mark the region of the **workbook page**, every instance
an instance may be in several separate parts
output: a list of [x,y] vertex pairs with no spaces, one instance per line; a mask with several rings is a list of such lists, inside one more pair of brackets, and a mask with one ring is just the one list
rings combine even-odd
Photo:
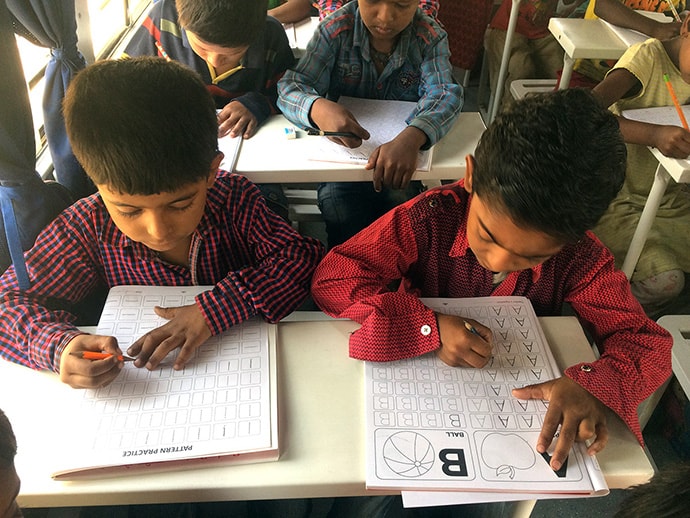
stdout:
[[[172,350],[156,369],[136,368],[132,362],[126,362],[120,375],[108,386],[82,391],[83,397],[75,413],[80,431],[80,447],[65,462],[65,471],[218,456],[235,455],[266,451],[277,459],[277,404],[275,396],[275,343],[272,326],[257,318],[234,327],[221,335],[210,337],[181,371],[172,368],[179,349]],[[195,296],[210,287],[162,287],[122,286],[111,289],[98,326],[97,334],[115,336],[123,352],[137,339],[166,322],[155,314],[154,307],[175,307],[193,304]]]
[[439,360],[435,352],[411,359],[382,363],[366,362],[367,487],[372,489],[497,491],[535,493],[555,492],[589,494],[607,490],[595,459],[588,456],[578,446],[572,450],[564,467],[556,473],[549,466],[551,449],[547,454],[539,454],[535,448],[548,405],[546,401],[517,399],[510,394],[513,388],[544,382],[560,375],[530,302],[524,297],[487,297],[460,299],[421,299],[427,306],[439,312],[477,321],[490,328],[493,334],[493,353],[488,365],[480,369],[450,367]]

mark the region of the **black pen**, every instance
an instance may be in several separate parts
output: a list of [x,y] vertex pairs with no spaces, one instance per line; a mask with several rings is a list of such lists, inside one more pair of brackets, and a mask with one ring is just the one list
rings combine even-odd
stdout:
[[338,137],[357,138],[361,138],[351,132],[346,132],[326,131],[310,128],[306,130],[307,135],[312,136],[331,136]]
[[467,330],[471,332],[471,333],[481,337],[481,336],[474,326],[469,323],[470,322],[464,321],[464,326],[465,326]]

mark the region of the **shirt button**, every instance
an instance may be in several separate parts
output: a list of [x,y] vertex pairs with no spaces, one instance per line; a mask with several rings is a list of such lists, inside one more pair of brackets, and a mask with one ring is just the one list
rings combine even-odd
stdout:
[[426,336],[430,335],[432,331],[431,326],[427,325],[423,325],[420,330],[421,334],[425,336]]
[[581,364],[580,370],[587,373],[592,371],[592,366],[588,364],[583,364],[582,366]]

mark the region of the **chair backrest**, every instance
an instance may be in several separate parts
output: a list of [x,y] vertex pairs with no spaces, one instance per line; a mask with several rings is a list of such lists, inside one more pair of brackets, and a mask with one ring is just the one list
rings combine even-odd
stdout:
[[448,35],[451,54],[451,62],[454,66],[467,70],[472,70],[482,50],[484,35],[492,12],[493,0],[446,0],[440,2],[438,18],[443,25]]

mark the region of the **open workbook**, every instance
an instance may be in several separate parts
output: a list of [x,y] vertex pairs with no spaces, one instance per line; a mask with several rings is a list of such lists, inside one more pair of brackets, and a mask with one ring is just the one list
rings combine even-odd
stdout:
[[[278,456],[276,350],[275,326],[257,318],[233,327],[222,335],[212,337],[199,348],[182,371],[171,369],[178,349],[170,353],[154,371],[136,367],[128,361],[118,377],[106,387],[74,392],[77,396],[65,401],[65,415],[69,416],[70,437],[79,441],[61,443],[59,466],[52,478],[59,479],[118,474],[141,469],[179,469],[216,462],[243,463],[276,460]],[[97,330],[98,334],[115,336],[123,351],[138,337],[166,322],[154,313],[154,306],[173,307],[192,304],[196,295],[211,288],[211,286],[169,287],[121,286],[110,290]]]
[[433,353],[410,359],[386,363],[365,362],[366,443],[366,484],[368,489],[392,489],[407,492],[431,492],[443,499],[441,492],[466,492],[466,497],[455,503],[538,498],[545,493],[566,496],[596,496],[608,494],[608,489],[595,457],[589,456],[581,443],[575,445],[562,469],[555,473],[549,465],[551,449],[542,456],[535,448],[548,405],[544,400],[518,400],[510,394],[513,388],[546,381],[559,376],[559,371],[529,300],[523,297],[487,297],[459,299],[422,299],[422,303],[439,312],[473,319],[492,329],[493,337],[493,353],[489,364],[480,369],[456,368],[446,365]]
[[[371,154],[380,146],[392,140],[403,130],[407,127],[407,119],[416,108],[417,103],[410,101],[367,99],[341,96],[338,102],[350,111],[355,117],[360,125],[370,133],[370,139],[363,141],[361,146],[351,149],[331,141],[326,137],[308,137],[314,140],[314,144],[311,148],[309,158],[320,161],[335,162],[366,165]],[[418,171],[430,171],[433,148],[419,152],[417,167]]]

